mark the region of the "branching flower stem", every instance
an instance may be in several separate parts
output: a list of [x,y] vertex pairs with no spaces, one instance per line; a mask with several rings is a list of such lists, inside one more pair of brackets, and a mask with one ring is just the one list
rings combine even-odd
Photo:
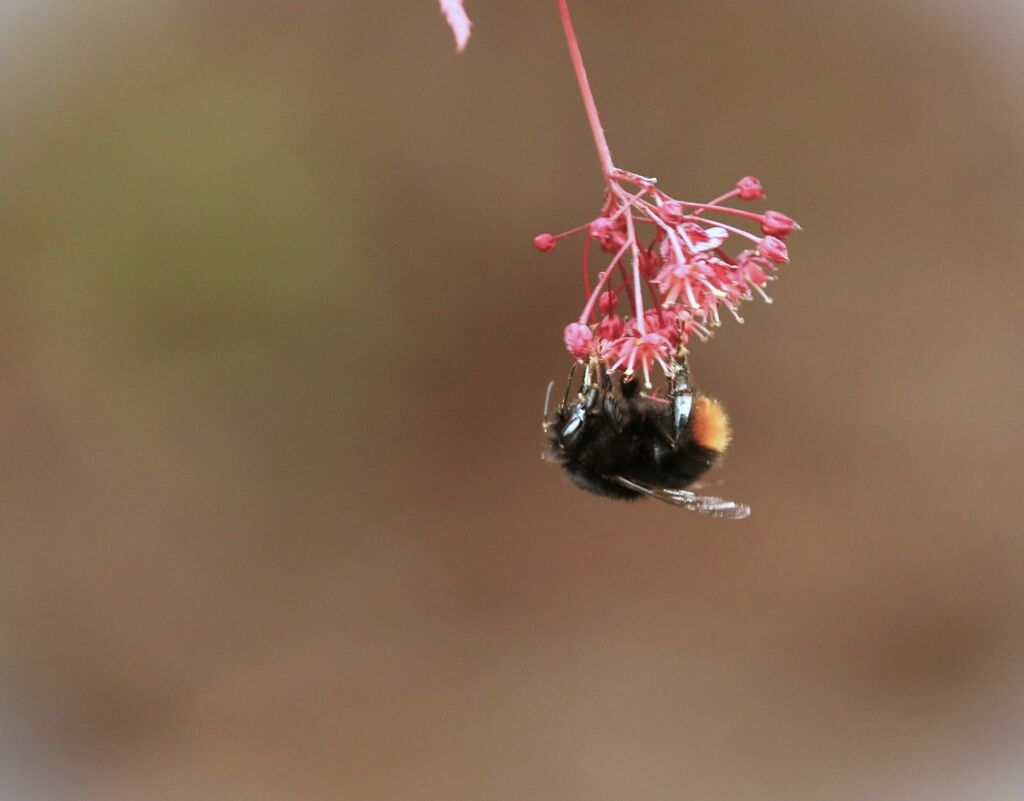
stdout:
[[[674,375],[693,335],[705,340],[720,323],[722,306],[742,323],[736,307],[758,294],[770,303],[764,288],[780,266],[790,260],[786,238],[801,227],[793,219],[777,211],[754,212],[723,205],[731,200],[758,201],[765,197],[759,179],[746,175],[730,190],[706,203],[679,200],[660,190],[655,179],[615,167],[585,67],[567,0],[556,0],[573,68],[599,159],[605,191],[597,218],[560,234],[542,233],[533,238],[537,251],[552,252],[563,239],[583,233],[581,275],[586,305],[577,320],[564,327],[564,342],[569,353],[589,370],[598,365],[611,372],[623,369],[625,381],[641,376],[650,391],[652,369],[656,364],[667,376]],[[455,36],[458,51],[463,51],[473,29],[462,0],[439,0],[440,8]],[[598,270],[596,284],[591,281],[592,242],[611,258],[604,270]],[[728,240],[747,240],[754,246],[737,252],[726,244]],[[737,226],[752,223],[761,230],[758,236]],[[729,215],[733,225],[709,218],[704,215]],[[619,316],[623,297],[630,313]],[[653,310],[645,309],[645,288]]]
[[[565,346],[578,361],[590,364],[595,358],[613,372],[623,368],[628,379],[640,372],[646,386],[651,387],[651,368],[656,364],[667,374],[676,360],[685,356],[687,342],[692,333],[705,339],[720,322],[719,306],[725,307],[741,323],[735,307],[757,293],[768,299],[762,288],[780,264],[789,261],[785,238],[800,227],[788,216],[774,211],[759,213],[722,205],[736,198],[747,202],[765,197],[760,182],[750,175],[740,180],[731,190],[708,202],[679,201],[658,188],[657,181],[615,166],[591,87],[569,9],[568,0],[556,0],[570,56],[602,172],[605,194],[599,215],[589,223],[558,234],[538,234],[533,243],[540,252],[553,251],[561,240],[585,232],[581,269],[586,304],[578,318],[565,328]],[[593,239],[612,259],[591,284],[590,271]],[[731,256],[722,246],[730,236],[751,241],[754,247]],[[734,225],[708,219],[704,215],[728,215],[734,223],[752,223],[760,227],[760,237]],[[620,294],[626,298],[632,316],[619,317]],[[651,235],[640,241],[641,228]],[[645,288],[652,310],[645,307]]]

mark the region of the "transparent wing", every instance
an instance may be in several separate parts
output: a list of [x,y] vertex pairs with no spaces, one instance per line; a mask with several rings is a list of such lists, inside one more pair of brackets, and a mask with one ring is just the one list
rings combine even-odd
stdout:
[[742,519],[748,517],[751,511],[749,506],[713,496],[703,496],[687,490],[678,490],[662,488],[653,488],[616,476],[615,481],[625,487],[649,497],[702,514],[725,519]]
[[688,489],[692,491],[697,490],[704,490],[713,487],[721,487],[725,485],[725,481],[722,479],[717,479],[713,480],[698,480],[689,485]]

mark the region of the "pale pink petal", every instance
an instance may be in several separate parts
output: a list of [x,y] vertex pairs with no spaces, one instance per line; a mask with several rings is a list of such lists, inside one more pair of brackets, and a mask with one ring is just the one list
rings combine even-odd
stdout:
[[705,234],[708,238],[706,242],[695,245],[694,251],[698,252],[714,250],[720,247],[728,237],[729,233],[726,229],[719,227],[705,228]]
[[454,34],[458,52],[463,52],[470,38],[472,24],[463,6],[463,0],[440,0],[440,8]]

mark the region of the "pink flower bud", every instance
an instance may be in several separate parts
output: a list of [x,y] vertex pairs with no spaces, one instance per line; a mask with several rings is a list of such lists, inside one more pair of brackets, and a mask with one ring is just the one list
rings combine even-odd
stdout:
[[790,234],[794,229],[799,230],[799,225],[791,218],[786,215],[776,211],[766,211],[761,224],[761,230],[767,235],[771,235],[784,238]]
[[758,253],[776,263],[785,263],[789,261],[788,252],[788,248],[782,240],[773,236],[765,236],[758,244]]
[[639,255],[639,265],[641,274],[649,280],[654,280],[662,267],[663,261],[659,253],[653,252],[648,253],[642,250]]
[[592,237],[599,239],[603,239],[609,236],[614,229],[614,225],[611,220],[605,217],[598,217],[590,223],[589,230]]
[[599,299],[599,307],[602,313],[606,315],[613,313],[617,306],[618,302],[618,293],[614,291],[610,290],[602,293]]
[[688,312],[672,307],[674,308],[664,308],[661,315],[665,322],[665,327],[676,328],[680,321],[681,317],[688,316]]
[[612,253],[617,253],[624,245],[626,241],[626,233],[617,230],[612,232],[601,241],[601,247],[605,252]]
[[667,200],[660,208],[660,213],[663,220],[671,225],[677,225],[682,222],[685,215],[685,210],[683,204],[676,200]]
[[663,325],[663,317],[657,309],[649,309],[644,314],[645,323],[649,331],[656,332],[660,331]]
[[736,187],[739,192],[740,199],[750,201],[760,199],[764,197],[763,187],[758,179],[752,176],[746,176],[738,182]]
[[603,319],[597,327],[597,333],[599,338],[605,341],[612,341],[617,339],[622,336],[624,325],[622,318],[616,314],[611,314]]
[[645,323],[650,333],[664,338],[672,349],[678,345],[678,337],[677,316],[672,309],[651,309],[644,313]]
[[545,252],[549,252],[556,248],[558,241],[555,236],[548,233],[544,233],[536,236],[533,242],[534,246],[538,251]]
[[767,276],[761,266],[752,260],[746,263],[743,267],[743,272],[746,279],[752,284],[756,286],[763,287],[767,282]]
[[593,334],[589,326],[577,322],[567,325],[564,332],[564,341],[569,352],[576,358],[582,361],[588,358],[590,353],[593,339]]

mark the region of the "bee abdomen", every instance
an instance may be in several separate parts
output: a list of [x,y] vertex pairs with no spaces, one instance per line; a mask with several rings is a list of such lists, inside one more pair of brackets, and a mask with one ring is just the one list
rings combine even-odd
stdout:
[[718,402],[704,395],[698,395],[691,414],[690,423],[691,435],[693,442],[702,448],[719,455],[725,452],[731,440],[731,428],[728,417],[723,408]]

